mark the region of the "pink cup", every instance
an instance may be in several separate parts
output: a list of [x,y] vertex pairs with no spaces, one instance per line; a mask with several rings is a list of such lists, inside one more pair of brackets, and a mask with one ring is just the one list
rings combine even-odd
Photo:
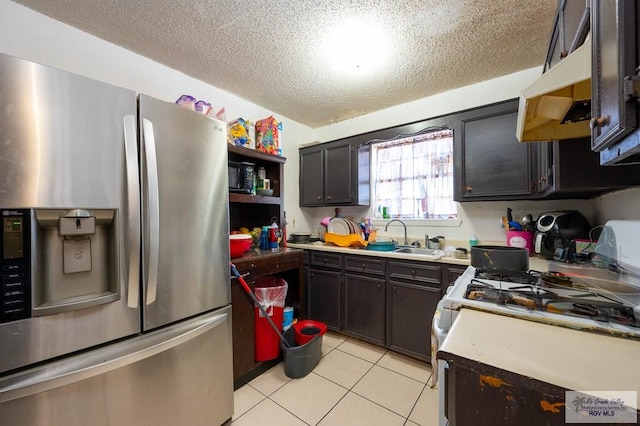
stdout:
[[507,231],[507,245],[510,247],[515,247],[524,248],[528,249],[530,258],[535,255],[534,246],[534,233],[529,231]]

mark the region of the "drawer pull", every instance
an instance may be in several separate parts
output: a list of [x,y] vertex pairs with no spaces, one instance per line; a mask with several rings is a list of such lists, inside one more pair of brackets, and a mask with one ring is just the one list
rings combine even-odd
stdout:
[[362,264],[362,268],[363,270],[366,269],[366,265],[364,264]]
[[416,271],[414,270],[412,270],[411,273],[412,276],[415,276],[416,275]]

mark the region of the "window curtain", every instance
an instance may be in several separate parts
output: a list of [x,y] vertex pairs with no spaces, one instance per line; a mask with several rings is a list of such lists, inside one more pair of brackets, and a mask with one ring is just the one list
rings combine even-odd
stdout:
[[386,207],[391,217],[406,218],[443,219],[457,217],[457,210],[453,198],[453,144],[452,131],[445,130],[373,145],[373,161],[375,165],[374,188],[376,211],[376,216],[380,216],[382,207]]

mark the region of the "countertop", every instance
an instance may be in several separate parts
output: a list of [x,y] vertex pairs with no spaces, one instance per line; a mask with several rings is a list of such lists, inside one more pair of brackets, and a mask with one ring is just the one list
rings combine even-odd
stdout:
[[[425,261],[470,266],[470,261],[469,257],[465,258],[459,258],[443,256],[436,256],[417,254],[390,252],[392,251],[382,251],[368,250],[363,248],[341,247],[317,241],[312,243],[288,243],[288,248],[295,248],[307,250],[312,250],[350,254],[396,259]],[[548,269],[546,260],[535,257],[529,257],[529,268],[540,271],[545,271]]]
[[293,247],[283,248],[281,247],[274,251],[270,250],[266,250],[254,249],[250,250],[240,257],[231,259],[231,263],[240,262],[245,262],[251,260],[255,260],[273,257],[277,257],[285,254],[299,251]]
[[640,357],[640,346],[636,340],[628,339],[553,326],[526,320],[472,310],[462,308],[438,353],[438,358],[447,358],[441,353],[449,353],[571,390],[592,391],[606,391],[629,390],[637,392],[635,400],[625,402],[637,409],[640,402],[640,370],[634,367]]

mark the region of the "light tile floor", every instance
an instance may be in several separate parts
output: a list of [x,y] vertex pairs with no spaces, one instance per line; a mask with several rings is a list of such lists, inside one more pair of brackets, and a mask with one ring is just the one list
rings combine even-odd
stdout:
[[437,425],[437,390],[427,385],[431,372],[430,365],[369,344],[334,333],[328,332],[323,338],[322,359],[311,373],[300,379],[291,379],[285,376],[282,362],[234,392],[235,412],[231,423],[236,426],[309,425],[390,426],[394,425],[425,426]]

